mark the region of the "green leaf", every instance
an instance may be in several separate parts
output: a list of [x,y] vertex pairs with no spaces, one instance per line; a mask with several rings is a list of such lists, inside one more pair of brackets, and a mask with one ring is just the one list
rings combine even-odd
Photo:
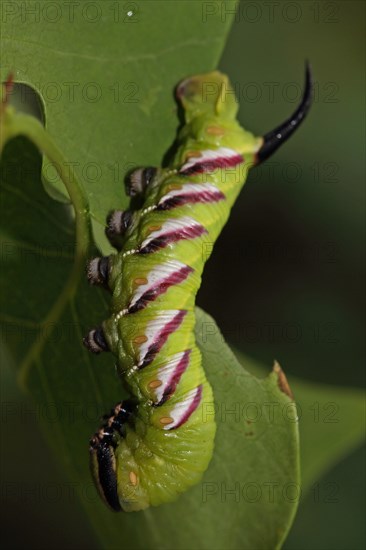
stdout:
[[[96,1],[86,4],[59,1],[43,6],[41,2],[33,6],[27,2],[14,2],[4,7],[2,35],[2,63],[1,76],[4,81],[10,71],[14,72],[15,81],[24,82],[36,90],[43,100],[47,131],[56,139],[69,163],[73,167],[89,198],[91,216],[97,225],[104,225],[108,211],[127,204],[124,188],[124,179],[128,170],[137,165],[160,165],[162,157],[173,141],[177,127],[176,108],[173,95],[174,86],[185,76],[211,70],[216,67],[233,17],[234,2],[227,2],[224,18],[219,9],[210,9],[210,4],[183,0],[176,2],[143,0],[134,2]],[[65,191],[49,161],[44,160],[43,174],[46,181],[65,195]],[[107,251],[108,247],[102,231],[97,228],[94,233],[98,244]]]
[[[310,489],[312,484],[319,480],[321,476],[361,444],[364,439],[365,427],[365,391],[355,388],[334,386],[309,382],[290,376],[289,382],[293,392],[299,418],[302,493],[306,493]],[[236,351],[236,355],[241,364],[251,373],[261,378],[267,375],[267,371],[258,362],[249,359],[244,355]]]
[[[83,280],[75,299],[66,305],[62,315],[53,326],[40,328],[51,333],[28,378],[28,388],[40,409],[61,411],[56,420],[54,416],[42,415],[45,436],[65,470],[70,481],[75,484],[92,525],[105,547],[119,547],[122,533],[125,545],[130,548],[171,548],[172,540],[176,548],[187,548],[195,541],[195,548],[274,548],[279,546],[291,524],[297,505],[296,490],[299,485],[297,423],[285,421],[282,414],[271,414],[267,404],[277,403],[295,413],[291,399],[278,388],[278,376],[275,372],[262,382],[244,371],[226,346],[213,320],[198,310],[196,333],[203,356],[204,366],[214,389],[218,430],[214,457],[202,483],[180,497],[177,502],[135,514],[115,514],[106,509],[93,488],[88,467],[88,439],[97,426],[99,417],[121,398],[121,385],[116,376],[110,356],[94,358],[81,346],[81,336],[107,313],[107,302],[102,292],[89,288]],[[39,337],[38,319],[46,314],[59,292],[72,262],[69,250],[72,240],[72,220],[67,206],[55,202],[44,193],[39,180],[41,160],[34,148],[24,138],[17,138],[6,146],[2,163],[3,211],[6,230],[3,234],[3,250],[7,250],[2,268],[2,315],[4,341],[17,364],[21,363],[33,342]]]
[[[70,480],[74,482],[93,527],[105,547],[153,548],[185,548],[194,544],[196,548],[278,548],[288,531],[296,509],[296,488],[299,484],[297,424],[269,411],[267,405],[274,402],[295,412],[290,398],[278,388],[278,373],[274,372],[262,382],[244,372],[223,342],[214,321],[201,312],[197,313],[197,336],[203,355],[204,365],[214,389],[218,429],[214,458],[201,484],[185,494],[175,503],[137,514],[115,515],[104,507],[91,482],[88,463],[88,438],[98,425],[99,417],[121,398],[121,387],[109,356],[92,358],[80,344],[83,334],[107,315],[108,305],[104,294],[81,281],[75,298],[66,300],[46,324],[42,323],[52,309],[72,268],[74,245],[73,212],[67,204],[57,203],[45,194],[41,186],[41,158],[32,145],[20,137],[6,145],[2,162],[3,210],[2,305],[3,340],[16,365],[31,365],[26,387],[41,410],[57,409],[57,418],[42,414],[42,425],[46,438]],[[40,92],[44,106],[46,126],[75,170],[89,200],[91,215],[95,222],[95,241],[104,249],[102,226],[107,212],[127,203],[123,190],[123,177],[134,164],[160,164],[162,155],[173,140],[177,125],[176,110],[172,92],[174,86],[184,75],[210,70],[216,65],[231,18],[217,10],[205,15],[205,4],[189,2],[149,2],[132,3],[94,2],[103,12],[93,23],[79,4],[67,25],[55,25],[49,12],[40,12],[40,22],[32,16],[6,15],[2,42],[4,78],[9,70],[14,70],[16,80],[25,82]],[[62,183],[52,178],[46,161],[43,166],[43,177],[60,193],[66,194]],[[23,10],[27,3],[13,3],[14,11]],[[93,100],[93,90],[101,97]]]
[[301,447],[302,481],[304,490],[310,489],[311,484],[317,480],[328,470],[350,453],[363,442],[365,431],[365,392],[355,388],[343,388],[326,385],[310,383],[298,380],[291,380],[291,384],[299,410],[300,420],[299,424]]

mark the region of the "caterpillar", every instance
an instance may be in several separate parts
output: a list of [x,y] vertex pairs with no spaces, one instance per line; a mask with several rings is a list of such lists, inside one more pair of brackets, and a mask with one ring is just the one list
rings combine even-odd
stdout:
[[103,417],[102,424],[90,442],[91,469],[97,489],[106,504],[115,511],[136,511],[174,500],[191,486],[198,482],[207,468],[212,455],[216,428],[213,416],[204,417],[204,406],[213,401],[212,391],[201,365],[201,356],[194,337],[194,307],[204,265],[209,254],[203,253],[204,243],[214,243],[227,220],[232,206],[244,183],[247,169],[263,161],[288,139],[300,124],[310,108],[312,96],[312,81],[310,69],[307,64],[303,97],[297,109],[289,119],[263,137],[257,137],[241,128],[236,119],[238,105],[227,77],[217,71],[188,78],[176,87],[176,98],[184,114],[184,122],[178,132],[174,154],[167,166],[160,168],[147,167],[134,170],[129,179],[127,192],[139,206],[126,211],[117,210],[110,213],[107,219],[106,235],[118,252],[108,257],[93,258],[86,267],[89,283],[104,287],[111,292],[111,315],[102,325],[90,331],[84,339],[85,346],[95,354],[110,350],[117,358],[117,370],[130,394],[130,398],[117,404],[111,412]]

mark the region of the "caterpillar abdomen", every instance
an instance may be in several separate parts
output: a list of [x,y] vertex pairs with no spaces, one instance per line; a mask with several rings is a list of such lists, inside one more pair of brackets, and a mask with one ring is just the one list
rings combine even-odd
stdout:
[[[95,353],[109,349],[117,358],[118,370],[131,396],[130,400],[117,405],[90,442],[94,479],[104,500],[115,510],[133,511],[173,500],[182,492],[199,481],[211,458],[215,433],[212,391],[204,373],[194,335],[195,316],[194,307],[204,265],[246,177],[242,169],[258,160],[263,146],[268,157],[268,145],[265,138],[257,138],[242,129],[235,119],[237,108],[227,77],[215,72],[185,80],[177,89],[177,97],[185,110],[186,124],[179,133],[177,152],[170,166],[164,169],[145,168],[136,171],[131,175],[130,195],[140,194],[143,198],[142,208],[134,212],[113,212],[108,219],[107,235],[120,252],[108,258],[94,259],[89,265],[88,276],[91,282],[109,288],[112,294],[111,317],[86,337],[85,344]],[[216,84],[216,94],[204,98],[204,84]]]

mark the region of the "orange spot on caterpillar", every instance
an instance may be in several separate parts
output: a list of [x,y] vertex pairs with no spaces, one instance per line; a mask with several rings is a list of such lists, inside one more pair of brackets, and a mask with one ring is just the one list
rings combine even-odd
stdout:
[[143,335],[139,335],[141,336],[138,336],[132,341],[136,344],[141,344],[145,343],[148,339],[147,336]]
[[188,151],[186,154],[186,160],[190,159],[191,158],[196,158],[201,156],[201,155],[200,151]]
[[180,190],[182,187],[182,185],[177,184],[173,183],[171,184],[167,187],[167,191],[174,190]]
[[206,133],[210,135],[221,136],[225,135],[226,131],[224,128],[216,126],[209,126],[206,131]]
[[129,474],[129,478],[132,485],[135,486],[138,484],[138,478],[134,471],[130,471]]
[[147,278],[144,277],[134,278],[134,283],[137,285],[143,285],[147,284],[148,281]]
[[160,225],[152,225],[150,226],[149,227],[149,231],[151,232],[160,230],[162,226]]
[[162,385],[162,381],[160,380],[154,380],[150,382],[149,381],[148,387],[152,389],[154,389],[161,386]]
[[169,417],[161,417],[160,419],[160,423],[163,425],[167,425],[172,423],[174,420],[173,418]]

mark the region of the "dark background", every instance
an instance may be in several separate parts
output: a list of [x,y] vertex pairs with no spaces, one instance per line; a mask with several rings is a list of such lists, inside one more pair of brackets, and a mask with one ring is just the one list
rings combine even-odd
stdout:
[[[230,75],[240,99],[240,122],[259,136],[279,123],[291,113],[300,98],[305,58],[310,59],[316,84],[314,105],[302,129],[265,165],[252,171],[205,271],[204,281],[197,303],[215,318],[229,344],[270,367],[274,358],[278,359],[288,375],[339,386],[360,387],[364,385],[364,255],[364,55],[364,4],[360,2],[299,1],[295,2],[242,2],[220,64],[220,69]],[[37,412],[17,390],[11,368],[2,370],[2,394],[29,408],[27,426],[2,422],[2,478],[6,470],[6,479],[24,479],[32,490],[20,500],[16,494],[9,498],[10,487],[3,482],[3,540],[7,547],[33,546],[28,537],[33,525],[44,525],[44,531],[36,534],[39,547],[67,548],[95,548],[96,544],[77,502],[55,501],[51,507],[38,491],[61,477],[37,428]],[[315,506],[311,494],[303,501],[286,545],[287,549],[356,549],[364,547],[363,513],[364,452],[360,448],[347,457],[318,482],[337,482],[341,490],[337,504],[323,503]],[[14,432],[19,434],[18,443],[14,445]]]
[[[363,93],[365,75],[364,60],[364,6],[362,2],[305,2],[272,3],[272,18],[265,2],[241,2],[239,9],[240,18],[234,25],[219,66],[240,89],[240,120],[244,127],[262,135],[290,115],[300,97],[305,57],[311,62],[315,83],[315,101],[307,120],[297,134],[265,164],[252,171],[238,201],[206,267],[204,283],[199,292],[198,303],[215,318],[229,344],[270,367],[274,358],[280,362],[290,380],[292,375],[313,381],[342,386],[364,387],[364,127],[365,117]],[[289,549],[362,548],[364,544],[364,450],[358,450],[346,458],[318,482],[336,482],[340,489],[339,503],[316,504],[311,493],[301,506],[285,547]]]

